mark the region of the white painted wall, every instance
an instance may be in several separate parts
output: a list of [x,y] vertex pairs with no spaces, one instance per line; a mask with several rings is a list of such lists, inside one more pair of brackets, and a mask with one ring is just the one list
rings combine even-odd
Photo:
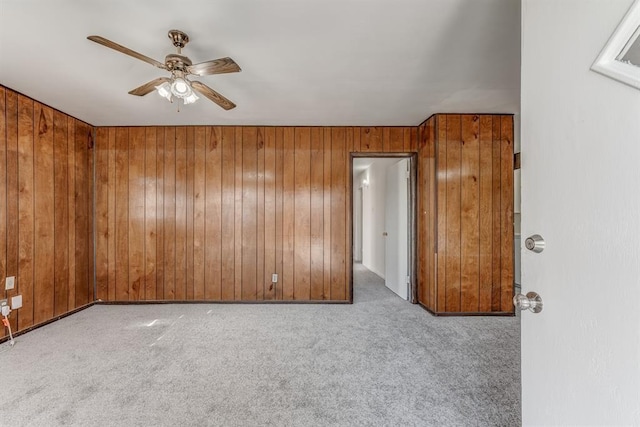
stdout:
[[589,68],[631,4],[632,0],[523,0],[522,9],[522,236],[541,233],[548,246],[540,255],[524,250],[522,261],[522,292],[537,291],[544,300],[544,309],[540,314],[522,313],[522,392],[524,425],[640,425],[640,241],[640,110],[640,91],[593,72]]
[[363,258],[362,262],[364,266],[381,277],[385,279],[385,241],[382,233],[385,231],[386,169],[388,165],[395,163],[398,159],[381,158],[375,160],[368,169],[364,172],[368,177],[369,185],[363,189],[363,248],[362,250]]

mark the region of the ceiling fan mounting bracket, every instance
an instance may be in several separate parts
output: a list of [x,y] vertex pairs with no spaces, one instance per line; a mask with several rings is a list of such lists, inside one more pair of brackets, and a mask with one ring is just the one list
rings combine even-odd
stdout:
[[177,30],[173,29],[168,32],[168,37],[171,39],[174,46],[180,49],[185,47],[184,46],[189,42],[189,38],[187,34],[179,30]]

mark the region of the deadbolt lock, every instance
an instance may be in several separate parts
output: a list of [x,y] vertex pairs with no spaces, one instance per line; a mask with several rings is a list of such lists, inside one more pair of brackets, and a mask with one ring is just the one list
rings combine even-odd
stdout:
[[545,247],[545,241],[540,235],[536,234],[529,237],[525,240],[525,246],[527,249],[532,251],[536,253],[539,253],[543,251]]

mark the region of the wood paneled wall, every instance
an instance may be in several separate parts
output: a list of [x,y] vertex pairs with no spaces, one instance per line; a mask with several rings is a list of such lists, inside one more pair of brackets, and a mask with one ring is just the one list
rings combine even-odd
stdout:
[[[96,262],[97,298],[110,301],[165,300],[251,301],[259,300],[349,300],[351,208],[350,197],[350,152],[413,152],[417,150],[417,127],[208,127],[156,127],[98,128],[96,135]],[[271,283],[272,272],[278,274],[278,283]]]
[[[23,296],[23,307],[10,313],[10,321],[14,332],[26,329],[93,301],[92,198],[92,161],[91,150],[93,127],[0,85],[0,284],[5,299],[19,294]],[[15,290],[3,291],[6,276],[16,276]]]
[[513,191],[513,118],[509,115],[436,115],[419,127],[421,145],[419,185],[425,190],[421,191],[419,223],[420,232],[419,255],[421,262],[419,282],[419,301],[434,313],[512,313],[513,281]]

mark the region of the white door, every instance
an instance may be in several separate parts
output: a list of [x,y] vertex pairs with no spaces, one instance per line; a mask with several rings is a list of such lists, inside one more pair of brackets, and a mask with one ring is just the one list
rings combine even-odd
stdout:
[[535,291],[543,298],[544,307],[541,313],[523,312],[521,316],[523,425],[615,425],[640,426],[640,188],[640,91],[590,71],[590,66],[631,4],[633,0],[581,1],[556,1],[522,0],[521,146],[522,160],[522,239],[536,232],[546,240],[546,249],[538,254],[522,249],[522,292]]
[[408,287],[407,283],[408,267],[408,177],[409,159],[403,159],[387,167],[386,176],[385,233],[385,285],[403,299],[408,300]]

